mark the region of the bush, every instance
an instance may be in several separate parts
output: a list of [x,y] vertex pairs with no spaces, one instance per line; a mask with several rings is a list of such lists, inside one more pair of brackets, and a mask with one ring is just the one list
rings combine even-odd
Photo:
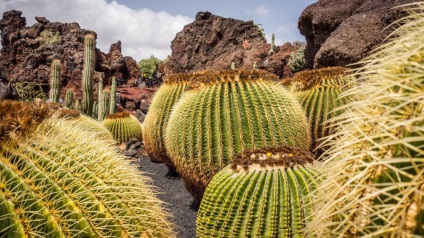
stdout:
[[295,72],[301,71],[301,70],[306,68],[308,64],[304,56],[305,48],[306,50],[306,45],[305,43],[295,42],[295,46],[299,46],[297,50],[291,55],[289,60],[288,65],[294,73]]
[[147,78],[149,79],[153,78],[154,73],[158,70],[159,65],[167,61],[165,60],[161,60],[152,55],[151,55],[149,59],[144,59],[140,60],[138,64],[138,68],[139,68],[143,77],[143,78]]
[[62,39],[62,37],[59,32],[54,32],[47,30],[45,30],[41,32],[39,37],[37,37],[37,40],[40,41],[44,45],[53,47],[57,45]]

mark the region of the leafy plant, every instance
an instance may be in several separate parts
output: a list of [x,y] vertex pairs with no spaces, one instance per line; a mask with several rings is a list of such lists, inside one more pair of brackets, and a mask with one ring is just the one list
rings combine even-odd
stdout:
[[161,60],[152,55],[149,57],[151,58],[139,60],[138,67],[140,69],[142,76],[146,78],[151,79],[153,78],[153,73],[156,72],[159,67],[159,65],[167,61],[165,60]]
[[38,82],[33,81],[31,82],[17,82],[16,81],[15,86],[20,96],[20,100],[25,101],[33,101],[37,98],[47,100],[47,96],[43,89],[43,84],[38,83]]
[[288,65],[294,73],[300,71],[308,66],[308,64],[305,58],[305,53],[306,45],[305,43],[301,43],[301,44],[297,50],[293,53],[290,56],[290,58],[288,62]]

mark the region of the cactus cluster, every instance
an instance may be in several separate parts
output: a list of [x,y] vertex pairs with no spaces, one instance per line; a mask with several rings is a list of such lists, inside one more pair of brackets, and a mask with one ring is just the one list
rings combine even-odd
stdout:
[[316,173],[310,164],[313,160],[312,154],[293,147],[264,148],[245,152],[242,156],[238,156],[227,166],[217,174],[216,174],[207,188],[197,216],[196,227],[196,237],[304,237],[302,230],[310,218],[313,208],[309,194],[316,188],[316,182],[313,178]]
[[334,110],[344,105],[350,100],[349,96],[340,97],[342,93],[352,87],[354,81],[353,77],[347,75],[348,69],[343,67],[330,67],[328,68],[302,71],[295,74],[293,78],[284,81],[284,83],[294,91],[306,113],[311,127],[312,145],[311,149],[318,154],[322,154],[322,148],[317,150],[320,140],[324,137],[334,133],[337,121],[332,120],[343,111],[339,109],[338,111]]
[[391,36],[391,41],[382,46],[369,57],[360,62],[362,66],[355,73],[361,83],[344,94],[355,95],[356,100],[346,106],[346,112],[338,117],[340,130],[332,137],[336,140],[329,140],[330,149],[323,155],[327,161],[318,169],[326,178],[317,188],[314,201],[317,206],[315,217],[308,225],[307,231],[310,236],[325,237],[424,237],[424,203],[423,199],[424,189],[424,153],[423,148],[424,136],[424,41],[422,36],[424,32],[424,3],[416,3],[410,6],[410,15],[399,22],[400,26]]
[[168,221],[168,214],[163,210],[161,202],[156,198],[155,193],[148,184],[148,179],[142,175],[112,147],[102,140],[98,140],[96,134],[89,131],[81,130],[78,115],[74,110],[60,109],[60,115],[47,116],[50,112],[48,107],[15,102],[0,101],[0,181],[0,233],[5,237],[172,237],[176,236],[172,230],[173,225]]
[[104,119],[102,123],[112,134],[115,140],[119,143],[124,143],[128,141],[132,138],[136,138],[141,141],[142,137],[142,128],[140,123],[137,118],[127,112],[118,112],[120,113],[110,114]]
[[255,70],[228,70],[219,72],[207,71],[201,74],[188,74],[186,78],[190,78],[188,89],[174,106],[171,113],[166,130],[165,143],[167,151],[179,173],[184,180],[189,191],[195,198],[200,200],[207,185],[214,175],[227,165],[232,157],[249,149],[283,145],[309,149],[311,140],[306,117],[300,105],[293,95],[282,86],[275,82],[276,76],[263,71]]

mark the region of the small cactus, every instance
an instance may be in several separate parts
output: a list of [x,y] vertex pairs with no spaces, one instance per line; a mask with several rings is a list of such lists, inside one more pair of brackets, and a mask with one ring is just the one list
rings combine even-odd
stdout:
[[101,116],[101,121],[103,121],[105,117],[105,116],[109,115],[109,110],[107,110],[110,106],[110,90],[108,89],[104,89],[102,92],[102,97],[101,106],[103,109],[103,114]]
[[116,109],[116,94],[117,86],[116,77],[112,77],[111,93],[110,98],[110,103],[109,114],[114,114]]
[[98,85],[98,103],[97,118],[100,123],[104,118],[104,111],[103,96],[103,75],[102,75],[99,80]]
[[274,52],[275,42],[275,35],[273,32],[272,36],[270,48],[270,52],[269,50],[270,54],[272,52]]
[[61,64],[60,60],[57,59],[52,61],[51,68],[50,87],[49,98],[51,102],[55,103],[59,103],[60,91],[61,71]]
[[66,90],[65,99],[62,105],[62,106],[67,108],[72,109],[74,108],[74,94],[73,89],[69,88]]
[[165,131],[173,105],[177,102],[185,90],[187,83],[185,76],[182,74],[173,74],[165,78],[163,83],[154,96],[148,112],[147,113],[144,122],[143,138],[146,150],[149,154],[151,160],[156,163],[161,162],[166,164],[171,171],[175,171],[175,168],[165,149],[164,138]]
[[92,116],[93,104],[94,101],[93,96],[93,77],[96,57],[95,44],[95,38],[93,34],[89,34],[84,37],[84,66],[82,74],[83,96],[83,103],[82,108],[85,115]]
[[118,151],[103,140],[98,140],[97,134],[90,131],[81,130],[81,123],[75,110],[61,109],[50,117],[50,110],[44,104],[36,106],[28,103],[0,101],[0,108],[0,193],[0,230],[3,237],[46,237],[50,238],[61,237],[176,237],[172,230],[173,225],[168,221],[169,215],[163,210],[161,202],[156,198],[155,193],[147,183],[148,179],[140,174]]
[[310,193],[317,187],[313,178],[316,172],[308,163],[313,161],[312,153],[291,147],[278,147],[276,148],[266,148],[245,152],[243,156],[239,156],[217,174],[213,178],[207,188],[199,209],[196,222],[196,234],[197,238],[208,237],[267,237],[271,238],[288,237],[304,237],[302,230],[310,219],[313,208]]
[[214,175],[229,163],[232,157],[249,149],[281,145],[294,146],[304,149],[309,149],[311,140],[306,117],[299,103],[293,95],[275,81],[277,77],[264,71],[254,70],[228,70],[220,72],[206,71],[201,74],[188,73],[186,77],[189,81],[188,89],[173,107],[166,130],[165,141],[167,152],[186,184],[187,188],[196,200],[200,201],[205,188]]
[[118,112],[120,113],[111,114],[107,116],[102,122],[103,126],[107,128],[112,134],[115,140],[119,143],[124,143],[128,141],[133,138],[137,138],[140,142],[142,139],[142,128],[140,123],[137,118],[127,112]]
[[390,41],[380,47],[369,57],[358,63],[362,65],[354,74],[358,79],[359,85],[344,93],[344,95],[355,95],[355,101],[347,104],[345,113],[336,118],[341,129],[327,140],[330,148],[323,156],[327,160],[319,169],[319,177],[326,177],[317,188],[314,195],[317,208],[315,217],[308,225],[306,231],[309,236],[328,237],[424,237],[424,231],[424,176],[424,154],[423,150],[424,140],[424,38],[424,3],[414,3],[408,11],[411,14],[399,22],[400,27],[392,33]]

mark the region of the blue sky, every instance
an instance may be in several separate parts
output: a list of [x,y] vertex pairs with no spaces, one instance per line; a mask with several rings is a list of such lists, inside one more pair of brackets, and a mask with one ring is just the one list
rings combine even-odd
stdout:
[[120,0],[114,1],[105,0],[0,0],[0,12],[14,9],[22,11],[24,16],[27,20],[27,26],[35,23],[34,16],[45,16],[49,21],[72,22],[78,22],[82,28],[92,30],[98,34],[97,47],[107,53],[111,44],[121,40],[123,55],[131,56],[138,61],[153,55],[163,59],[171,54],[170,45],[176,34],[182,30],[185,25],[192,22],[197,12],[202,11],[208,11],[216,15],[243,20],[252,20],[257,24],[261,24],[264,29],[266,37],[270,42],[272,32],[276,34],[276,44],[280,45],[286,42],[292,42],[296,40],[304,41],[304,37],[299,32],[297,28],[297,22],[302,10],[317,0],[298,0],[294,1],[270,0],[255,1],[251,0],[184,0]]

